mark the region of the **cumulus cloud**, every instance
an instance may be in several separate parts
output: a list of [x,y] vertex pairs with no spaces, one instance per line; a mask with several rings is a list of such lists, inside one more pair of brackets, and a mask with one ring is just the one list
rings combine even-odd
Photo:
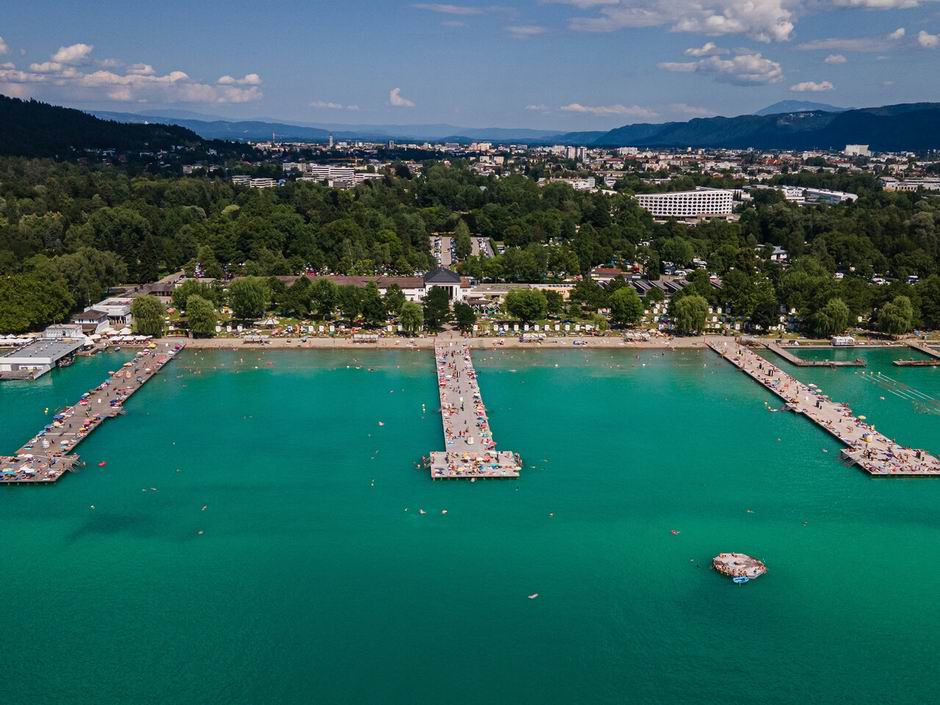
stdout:
[[72,45],[60,47],[51,57],[52,62],[67,64],[79,64],[85,62],[88,58],[93,50],[93,45],[82,43],[77,43]]
[[895,30],[887,35],[887,38],[894,41],[902,39],[905,35],[906,31],[904,27],[900,27]]
[[669,26],[673,31],[691,32],[714,36],[734,34],[742,34],[763,42],[789,40],[793,31],[795,18],[794,8],[800,4],[799,0],[556,0],[550,1],[569,5],[585,10],[594,11],[593,15],[573,18],[569,23],[570,28],[577,31],[606,32],[627,28]]
[[928,32],[921,30],[917,36],[917,41],[920,46],[926,48],[936,48],[940,43],[940,34],[929,34]]
[[884,36],[844,38],[829,38],[805,42],[797,46],[798,49],[807,50],[828,50],[873,53],[890,51],[899,47],[906,34],[905,28],[900,27]]
[[560,107],[560,111],[594,115],[595,116],[611,116],[615,115],[626,116],[648,119],[658,117],[658,113],[649,108],[635,105],[627,106],[621,104],[607,105],[587,105],[579,103],[571,103]]
[[4,55],[10,52],[9,46],[2,36],[0,36],[0,55]]
[[321,109],[337,110],[356,111],[360,109],[358,105],[337,103],[332,101],[315,100],[310,102],[310,107]]
[[217,79],[217,83],[221,85],[259,85],[263,82],[257,73],[250,73],[241,78],[235,78],[229,75],[224,75]]
[[692,62],[666,62],[658,64],[659,68],[669,71],[690,73],[695,72],[712,75],[717,81],[739,85],[756,85],[779,82],[783,77],[783,69],[779,63],[764,57],[759,53],[742,53],[729,58],[723,58],[712,56]]
[[259,100],[263,95],[257,86],[262,82],[258,74],[248,74],[243,78],[211,85],[191,78],[186,72],[176,70],[161,75],[150,64],[136,63],[128,65],[123,71],[118,69],[123,63],[112,59],[101,62],[95,70],[90,69],[92,45],[76,44],[59,48],[48,61],[31,63],[26,70],[11,64],[0,65],[0,91],[21,97],[38,95],[84,100],[109,100],[121,102],[144,102],[241,103]]
[[693,57],[700,57],[724,54],[728,53],[728,51],[719,47],[713,42],[707,42],[702,46],[689,48],[684,51],[684,54]]
[[506,31],[510,33],[514,37],[520,39],[525,39],[543,34],[547,31],[545,27],[537,25],[515,25],[506,27]]
[[789,87],[791,92],[823,92],[832,90],[834,87],[832,83],[824,80],[820,82],[808,81],[800,82]]
[[415,103],[401,95],[401,89],[396,87],[389,91],[388,101],[391,106],[395,107],[410,108],[415,107]]
[[841,54],[832,54],[825,57],[824,62],[827,64],[843,64],[847,62],[847,60],[845,56]]

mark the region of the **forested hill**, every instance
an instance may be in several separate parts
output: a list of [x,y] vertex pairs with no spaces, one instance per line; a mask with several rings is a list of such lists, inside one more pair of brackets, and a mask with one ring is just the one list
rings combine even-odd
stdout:
[[34,100],[27,101],[0,95],[0,155],[11,155],[35,157],[64,157],[88,149],[115,149],[119,151],[154,151],[180,145],[196,145],[202,143],[202,139],[192,131],[179,126],[160,124],[125,124],[101,119],[75,109],[54,106]]
[[751,115],[694,119],[687,122],[629,125],[617,128],[594,140],[593,144],[601,146],[702,147],[777,149],[843,148],[845,144],[868,144],[877,151],[927,150],[940,148],[940,103],[915,103],[845,111],[837,113],[820,111],[793,112],[770,115]]

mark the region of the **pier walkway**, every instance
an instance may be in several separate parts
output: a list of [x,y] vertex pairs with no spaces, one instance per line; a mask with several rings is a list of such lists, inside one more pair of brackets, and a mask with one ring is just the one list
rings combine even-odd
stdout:
[[851,361],[817,360],[808,360],[798,357],[779,345],[774,343],[767,343],[765,347],[784,359],[791,364],[801,367],[862,367],[867,365],[864,360],[858,359]]
[[33,483],[52,483],[80,463],[78,456],[71,453],[77,445],[99,427],[104,420],[123,414],[123,403],[156,374],[184,345],[164,345],[139,352],[134,358],[112,373],[109,379],[83,395],[79,402],[55,414],[50,422],[12,456],[0,456],[0,484]]
[[435,352],[444,436],[446,445],[446,451],[437,451],[430,454],[431,479],[462,478],[519,478],[521,463],[519,456],[509,451],[497,451],[489,425],[468,345],[460,339],[449,340],[440,339],[435,347]]
[[805,385],[749,349],[734,341],[709,339],[706,345],[786,402],[788,410],[803,414],[844,444],[842,456],[873,476],[940,476],[940,460],[925,451],[905,448],[878,432],[861,417],[856,417],[847,405],[834,402],[812,387]]
[[911,348],[916,350],[936,359],[940,359],[940,351],[931,347],[923,342],[910,340],[912,341],[907,341],[907,345]]

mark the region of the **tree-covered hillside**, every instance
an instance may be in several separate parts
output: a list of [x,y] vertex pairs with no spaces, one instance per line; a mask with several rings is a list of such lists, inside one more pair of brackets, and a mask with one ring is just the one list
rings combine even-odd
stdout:
[[129,124],[100,119],[78,110],[54,106],[34,100],[27,101],[0,95],[0,155],[15,155],[37,157],[65,157],[84,150],[155,151],[168,149],[180,145],[197,145],[203,141],[198,135],[182,127],[160,124]]

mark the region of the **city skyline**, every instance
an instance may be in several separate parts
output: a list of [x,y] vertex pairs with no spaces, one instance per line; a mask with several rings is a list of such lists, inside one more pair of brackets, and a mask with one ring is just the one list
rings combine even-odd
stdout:
[[10,7],[0,26],[0,93],[89,109],[133,112],[154,109],[186,110],[233,119],[260,118],[311,123],[390,124],[447,123],[475,127],[519,127],[566,130],[604,130],[624,124],[750,113],[782,99],[810,100],[846,107],[936,100],[940,86],[933,68],[940,50],[940,5],[922,0],[840,0],[812,2],[782,0],[670,2],[659,0],[542,0],[498,4],[383,2],[340,7],[326,2],[272,9],[245,3],[204,3],[199,8],[177,2],[116,12],[109,3],[81,9],[44,2]]

